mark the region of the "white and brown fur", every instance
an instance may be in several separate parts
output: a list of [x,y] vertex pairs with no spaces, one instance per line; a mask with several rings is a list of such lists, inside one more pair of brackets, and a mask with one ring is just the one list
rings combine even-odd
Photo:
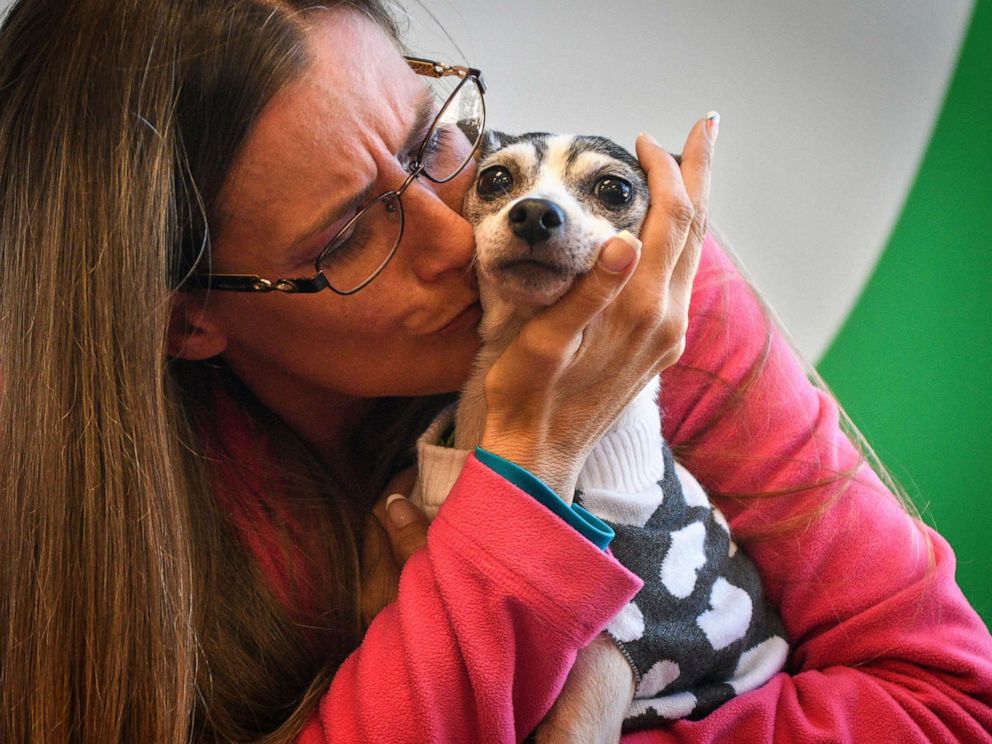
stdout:
[[[463,213],[476,229],[476,267],[484,316],[480,326],[482,344],[473,373],[464,388],[456,414],[455,447],[464,451],[480,443],[486,412],[483,386],[486,373],[528,319],[563,295],[577,277],[592,268],[601,246],[621,229],[637,235],[647,210],[648,198],[645,176],[636,159],[612,141],[600,137],[530,133],[516,137],[489,131],[480,155],[478,184],[489,169],[504,167],[512,177],[512,187],[495,195],[481,195],[477,185],[467,194]],[[549,200],[562,211],[563,223],[549,231],[548,238],[530,243],[515,234],[509,217],[515,206],[527,199]],[[596,196],[596,186],[605,178],[620,178],[631,186],[631,200],[623,206],[609,206]],[[639,396],[635,404],[655,406],[656,386]]]

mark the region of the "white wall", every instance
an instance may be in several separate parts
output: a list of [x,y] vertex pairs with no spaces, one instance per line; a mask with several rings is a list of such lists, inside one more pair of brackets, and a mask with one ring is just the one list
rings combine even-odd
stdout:
[[[805,352],[814,360],[829,342],[871,270],[893,224],[927,142],[972,4],[972,0],[778,0],[724,1],[627,0],[609,5],[601,0],[426,0],[412,7],[411,45],[420,53],[471,62],[485,71],[490,84],[488,103],[491,125],[510,131],[543,130],[605,134],[630,147],[639,129],[651,131],[668,149],[678,151],[693,120],[713,108],[722,114],[711,212]],[[459,54],[430,18],[433,13],[465,54]]]
[[[972,6],[971,0],[752,0],[748,2],[629,0],[608,5],[600,0],[502,0],[424,0],[473,64],[483,69],[490,84],[489,107],[491,125],[511,131],[539,129],[604,134],[630,147],[641,128],[652,132],[669,150],[679,151],[692,122],[710,109],[719,109],[722,118],[710,211],[806,354],[816,360],[851,307],[885,243],[928,141]],[[421,8],[413,13],[417,51],[453,54]]]

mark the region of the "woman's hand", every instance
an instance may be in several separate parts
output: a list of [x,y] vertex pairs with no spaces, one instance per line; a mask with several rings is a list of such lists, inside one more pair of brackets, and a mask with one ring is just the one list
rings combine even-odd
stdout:
[[690,296],[705,231],[710,184],[710,167],[716,131],[704,118],[692,128],[679,163],[646,134],[638,137],[636,151],[649,183],[650,205],[641,233],[642,250],[616,237],[605,243],[595,267],[578,281],[559,301],[532,319],[491,368],[485,383],[487,418],[481,446],[533,472],[566,500],[571,501],[577,476],[589,451],[648,380],[679,359],[684,348]]
[[425,515],[405,497],[411,492],[416,479],[417,467],[411,467],[394,477],[374,506],[366,522],[362,545],[361,566],[361,590],[360,603],[364,624],[368,625],[380,610],[396,598],[400,572],[407,559],[425,544],[428,521]]
[[538,744],[614,744],[620,740],[622,723],[635,691],[634,675],[629,664],[615,644],[607,635],[601,634],[589,646],[579,651],[575,663],[555,704],[535,732],[534,741]]

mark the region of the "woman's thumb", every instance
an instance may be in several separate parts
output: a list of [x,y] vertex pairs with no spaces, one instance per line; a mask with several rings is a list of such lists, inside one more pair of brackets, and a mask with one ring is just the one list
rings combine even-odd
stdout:
[[641,241],[625,229],[607,241],[601,249],[596,263],[588,273],[578,279],[574,286],[556,303],[547,309],[543,315],[566,339],[582,332],[603,309],[617,296],[633,273],[640,256]]
[[425,514],[405,497],[401,494],[395,493],[386,498],[386,517],[384,526],[388,535],[395,559],[398,565],[402,566],[410,556],[426,543],[426,536],[429,523]]
[[597,260],[597,268],[608,273],[617,274],[622,273],[638,259],[642,245],[640,240],[629,231],[625,230],[620,232],[608,241],[601,250]]

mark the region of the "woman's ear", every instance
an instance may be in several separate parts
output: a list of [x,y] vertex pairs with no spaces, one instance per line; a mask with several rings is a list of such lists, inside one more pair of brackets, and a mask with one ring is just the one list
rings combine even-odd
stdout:
[[223,332],[207,316],[202,295],[204,293],[179,291],[172,295],[170,317],[167,338],[167,352],[170,357],[193,361],[203,360],[219,355],[226,349],[227,339]]

